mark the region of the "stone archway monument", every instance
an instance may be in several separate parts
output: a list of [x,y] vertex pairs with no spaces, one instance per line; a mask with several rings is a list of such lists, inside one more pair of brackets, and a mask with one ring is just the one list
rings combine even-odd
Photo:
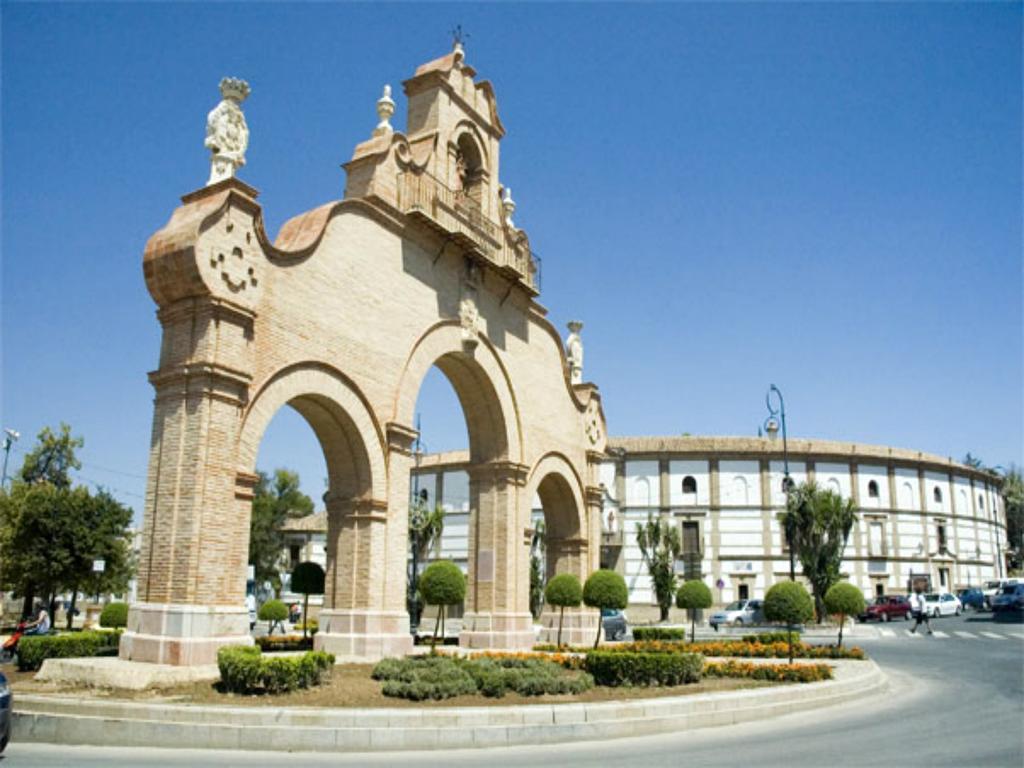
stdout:
[[[406,610],[407,524],[415,404],[423,377],[434,364],[450,379],[466,416],[470,445],[469,587],[461,643],[474,647],[528,648],[534,641],[529,610],[530,509],[534,493],[543,497],[550,526],[549,562],[584,579],[598,564],[601,522],[597,464],[605,448],[604,418],[596,386],[582,382],[579,334],[570,363],[559,335],[538,303],[540,268],[525,232],[514,224],[511,191],[499,183],[499,146],[504,133],[491,84],[477,81],[458,44],[450,54],[422,66],[403,85],[408,101],[408,132],[392,130],[390,88],[377,104],[380,122],[347,164],[345,197],[293,218],[269,242],[255,190],[234,177],[243,162],[249,133],[240,105],[250,92],[244,81],[223,80],[223,101],[210,113],[206,144],[213,154],[209,184],[187,196],[144,250],[144,273],[163,331],[159,368],[149,376],[156,392],[138,590],[120,646],[121,658],[182,665],[212,663],[221,645],[251,642],[244,599],[255,463],[262,434],[277,410],[289,404],[309,422],[323,450],[328,470],[328,582],[315,645],[344,657],[372,658],[409,651],[412,644]],[[582,638],[597,617],[580,613],[575,623]]]

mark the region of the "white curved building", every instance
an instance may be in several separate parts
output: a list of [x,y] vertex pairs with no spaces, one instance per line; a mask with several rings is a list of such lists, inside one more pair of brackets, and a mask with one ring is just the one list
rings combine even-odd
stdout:
[[[717,602],[760,597],[775,582],[789,578],[789,556],[777,518],[784,507],[782,445],[764,438],[699,437],[610,437],[600,476],[604,496],[602,565],[622,572],[629,584],[633,614],[654,602],[647,572],[635,540],[636,524],[656,514],[677,522],[685,551],[676,568],[682,578],[702,578],[712,589]],[[953,590],[1005,575],[1006,523],[997,476],[948,459],[911,450],[831,441],[789,439],[789,473],[796,484],[810,479],[853,500],[859,514],[848,541],[842,568],[844,576],[868,595],[905,592],[911,575],[928,574],[935,589]],[[468,457],[457,452],[423,457],[412,483],[430,503],[440,502],[449,512],[439,555],[463,562],[466,556],[469,514],[468,483],[463,466]],[[538,499],[534,516],[544,516]]]

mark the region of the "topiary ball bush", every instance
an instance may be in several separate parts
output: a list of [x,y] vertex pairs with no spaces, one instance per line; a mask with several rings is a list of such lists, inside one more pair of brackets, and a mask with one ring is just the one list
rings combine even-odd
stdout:
[[282,622],[288,618],[289,614],[287,606],[280,600],[273,599],[266,602],[259,608],[258,619],[263,621]]
[[847,582],[841,582],[832,586],[826,593],[824,597],[824,603],[829,615],[856,616],[865,611],[865,601],[862,591],[857,587]]
[[128,604],[121,602],[113,602],[106,605],[100,614],[99,621],[100,626],[106,628],[124,628],[127,624]]
[[801,584],[791,581],[784,581],[776,584],[770,588],[766,594],[764,602],[764,613],[767,621],[788,624],[801,624],[812,620],[814,616],[814,608],[812,599],[807,591]]
[[704,582],[697,580],[692,580],[684,583],[679,589],[676,595],[676,604],[678,608],[693,610],[710,608],[713,600],[710,588]]
[[445,606],[458,604],[464,600],[466,592],[466,579],[459,567],[449,560],[442,560],[431,563],[424,571],[419,580],[419,592],[426,604],[438,606]]
[[324,570],[318,563],[306,561],[298,563],[291,573],[290,588],[292,592],[307,595],[320,595],[324,594],[325,580]]
[[628,591],[623,577],[616,572],[605,569],[594,571],[588,578],[583,589],[583,601],[588,607],[603,609],[626,609],[628,602]]
[[583,597],[583,588],[579,580],[575,575],[566,573],[557,575],[550,580],[545,589],[545,601],[551,605],[558,607],[575,607],[580,605]]

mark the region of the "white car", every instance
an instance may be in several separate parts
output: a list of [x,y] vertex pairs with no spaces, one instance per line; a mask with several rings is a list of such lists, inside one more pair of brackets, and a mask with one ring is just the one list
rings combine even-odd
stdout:
[[961,602],[957,597],[947,592],[940,593],[930,593],[925,595],[925,600],[926,610],[929,615],[936,618],[943,616],[955,615],[959,616],[963,610]]

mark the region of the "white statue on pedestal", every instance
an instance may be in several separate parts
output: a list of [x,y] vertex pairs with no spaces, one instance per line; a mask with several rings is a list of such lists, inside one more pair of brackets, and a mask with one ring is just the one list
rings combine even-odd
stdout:
[[583,346],[581,338],[579,334],[583,327],[583,323],[579,321],[571,321],[568,323],[569,335],[566,341],[567,354],[570,371],[570,380],[572,384],[580,384],[583,380]]
[[479,267],[471,262],[467,262],[465,275],[463,279],[459,310],[463,346],[466,351],[471,352],[475,349],[479,341],[480,325],[480,316],[477,303],[478,286],[480,281]]
[[235,78],[224,77],[219,85],[223,100],[208,114],[205,145],[211,152],[211,173],[207,186],[231,177],[245,164],[245,152],[248,146],[249,132],[240,104],[250,94],[250,87],[246,81]]

